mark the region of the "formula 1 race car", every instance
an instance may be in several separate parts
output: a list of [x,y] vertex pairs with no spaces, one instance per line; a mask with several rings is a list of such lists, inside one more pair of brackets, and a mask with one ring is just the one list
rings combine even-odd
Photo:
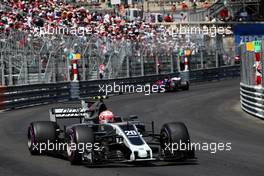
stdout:
[[[92,101],[82,100],[82,108],[52,108],[50,111],[50,121],[39,121],[33,122],[29,125],[27,134],[28,138],[28,149],[32,155],[49,154],[58,154],[67,157],[72,164],[80,164],[85,163],[89,166],[105,163],[114,162],[137,162],[144,161],[144,163],[152,161],[179,161],[195,159],[195,153],[193,149],[185,147],[191,142],[186,126],[180,122],[167,123],[162,126],[159,134],[154,134],[154,122],[150,122],[150,130],[147,129],[147,123],[143,123],[139,121],[137,116],[131,116],[126,118],[122,118],[117,116],[113,116],[113,121],[104,123],[101,123],[101,113],[108,111],[104,102],[102,97],[98,97],[96,101]],[[181,145],[186,145],[182,150]],[[104,116],[105,120],[109,116]],[[104,115],[110,115],[108,112]]]
[[160,80],[156,81],[156,86],[157,84],[160,88],[162,86],[164,88],[165,92],[174,91],[181,89],[182,90],[189,90],[189,81],[184,80],[180,77],[176,77],[168,78],[170,77],[166,77],[162,80]]

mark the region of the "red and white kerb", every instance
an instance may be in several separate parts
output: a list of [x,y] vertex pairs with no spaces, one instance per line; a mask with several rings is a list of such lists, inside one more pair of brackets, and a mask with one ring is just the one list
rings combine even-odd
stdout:
[[261,68],[262,70],[260,58],[260,53],[258,52],[259,53],[255,53],[255,59],[256,63],[255,61],[256,71],[256,84],[257,86],[261,86],[262,82],[262,77]]
[[188,63],[188,59],[187,55],[184,59],[184,71],[189,71]]
[[77,64],[77,60],[72,60],[73,68],[73,81],[78,81],[78,75]]

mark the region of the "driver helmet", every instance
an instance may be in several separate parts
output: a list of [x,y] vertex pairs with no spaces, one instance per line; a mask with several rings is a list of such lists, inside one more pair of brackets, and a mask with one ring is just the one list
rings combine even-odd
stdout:
[[99,116],[99,123],[102,124],[109,123],[113,123],[114,121],[114,116],[113,112],[112,112],[108,110],[101,112]]

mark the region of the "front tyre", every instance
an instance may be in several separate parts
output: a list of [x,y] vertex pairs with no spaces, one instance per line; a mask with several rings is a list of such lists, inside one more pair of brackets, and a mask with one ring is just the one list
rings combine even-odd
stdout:
[[28,140],[28,148],[31,154],[34,155],[38,155],[49,152],[48,151],[48,143],[53,143],[55,144],[57,137],[56,128],[57,130],[57,125],[55,122],[47,121],[39,121],[37,122],[32,122],[28,128],[27,136]]
[[161,130],[160,134],[161,138],[160,137],[161,154],[163,155],[164,159],[165,160],[169,161],[170,160],[177,160],[181,159],[194,158],[194,152],[191,148],[190,143],[190,139],[189,134],[187,128],[184,123],[178,122],[171,122],[173,123],[168,123],[164,124]]
[[67,149],[67,155],[69,160],[72,165],[78,165],[83,163],[81,162],[85,159],[87,160],[89,165],[92,165],[94,162],[94,154],[93,149],[92,149],[88,151],[86,150],[86,146],[93,146],[94,144],[94,138],[93,129],[90,127],[84,125],[80,125],[71,128],[67,130],[67,144],[68,142]]

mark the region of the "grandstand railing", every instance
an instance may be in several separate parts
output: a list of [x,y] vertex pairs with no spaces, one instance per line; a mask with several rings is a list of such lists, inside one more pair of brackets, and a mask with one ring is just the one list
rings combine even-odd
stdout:
[[229,8],[227,9],[232,9],[232,15],[230,16],[233,16],[240,10],[245,6],[250,5],[260,5],[261,0],[223,0],[219,0],[207,8],[196,11],[190,11],[189,14],[189,21],[192,22],[201,21],[201,22],[205,20],[207,14],[208,18],[209,17],[219,16],[219,12],[225,7]]
[[206,15],[209,17],[212,17],[220,11],[224,6],[224,0],[219,0],[217,1],[213,4],[207,8],[205,9],[203,9],[199,11],[194,11],[196,12],[191,11],[189,15],[189,20],[190,22],[195,21],[193,22],[198,21],[198,22],[202,21],[205,21]]

